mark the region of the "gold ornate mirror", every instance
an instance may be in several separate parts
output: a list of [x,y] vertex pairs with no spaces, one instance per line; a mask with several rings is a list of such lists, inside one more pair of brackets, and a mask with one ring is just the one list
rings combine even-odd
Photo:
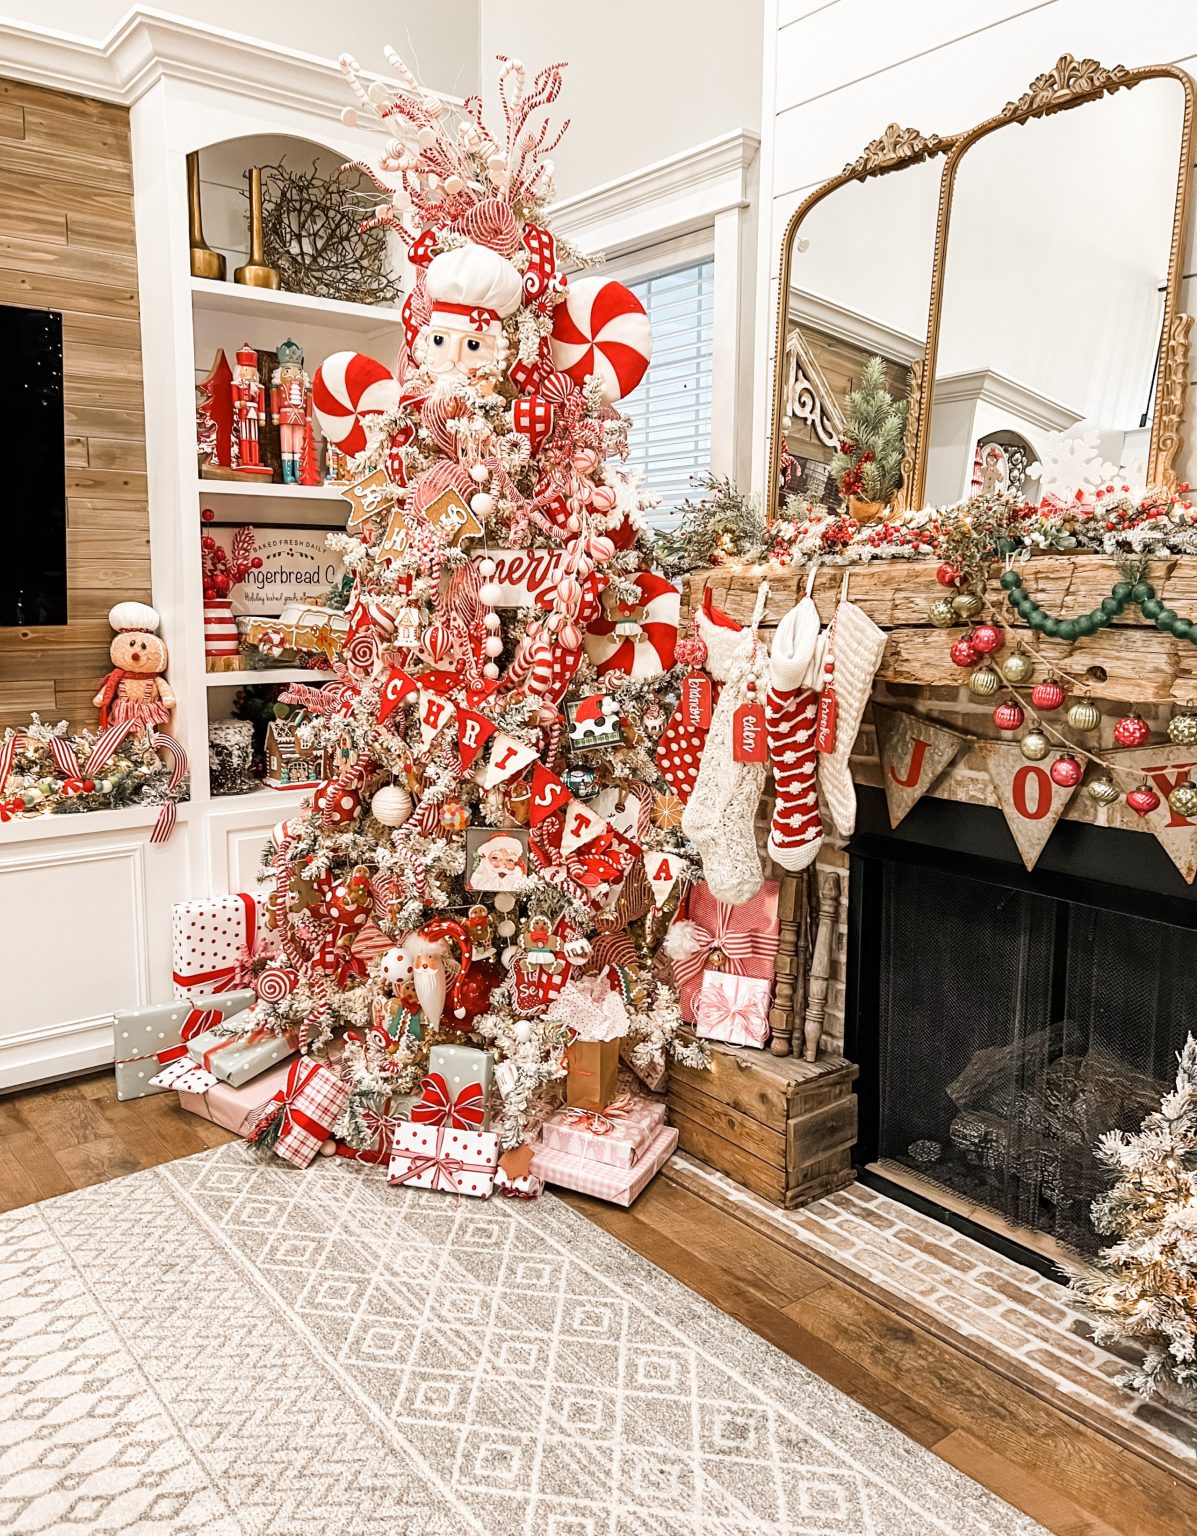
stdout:
[[[1028,498],[1119,477],[1140,485],[1171,484],[1182,433],[1190,317],[1179,313],[1191,170],[1194,83],[1173,66],[1109,69],[1065,55],[1022,96],[973,129],[946,138],[892,126],[851,165],[804,200],[790,220],[782,243],[766,512],[776,518],[787,496],[852,511],[862,520],[887,510],[842,495],[831,466],[850,405],[870,357],[882,359],[871,377],[896,403],[908,398],[889,511],[956,503],[975,491],[1016,490]],[[914,302],[920,292],[928,302],[921,319]]]
[[[861,387],[871,358],[882,389],[898,407],[907,402],[904,418],[897,418],[888,482],[898,481],[880,500],[905,507],[916,461],[919,383],[927,343],[926,318],[933,279],[941,163],[954,142],[894,124],[839,175],[805,199],[790,218],[783,241],[779,285],[769,483],[773,490],[767,510],[773,516],[788,496],[837,508],[844,500],[833,468],[844,436],[851,392]],[[863,518],[863,486],[852,507]]]
[[1031,500],[1126,482],[1139,487],[1170,483],[1182,425],[1189,317],[1178,314],[1187,213],[1194,89],[1188,74],[1169,66],[1110,70],[1066,56],[995,117],[960,135],[944,166],[941,227],[929,324],[926,376],[933,381],[922,401],[920,481],[923,504],[952,505],[974,494],[1010,490]]

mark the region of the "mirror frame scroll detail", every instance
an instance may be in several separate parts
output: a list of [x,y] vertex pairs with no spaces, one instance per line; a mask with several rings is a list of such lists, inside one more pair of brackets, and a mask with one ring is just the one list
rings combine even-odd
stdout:
[[793,211],[782,239],[774,342],[773,391],[765,507],[770,522],[777,516],[780,497],[778,479],[785,382],[785,334],[789,287],[797,232],[804,218],[821,200],[848,182],[894,172],[941,155],[946,156],[941,179],[933,247],[928,319],[923,358],[912,363],[900,489],[895,498],[895,511],[921,508],[927,467],[923,450],[930,422],[933,378],[938,350],[952,194],[959,164],[973,143],[999,129],[1074,108],[1151,79],[1175,79],[1184,94],[1177,183],[1162,320],[1156,392],[1146,475],[1150,486],[1169,487],[1176,485],[1175,462],[1183,440],[1191,316],[1179,311],[1192,179],[1193,123],[1197,94],[1192,77],[1179,66],[1105,67],[1095,60],[1062,55],[1052,69],[1037,76],[1021,96],[1006,103],[997,114],[958,134],[942,136],[892,124],[837,176],[818,187]]
[[[797,234],[803,220],[818,203],[845,184],[901,170],[951,152],[959,136],[924,135],[920,130],[890,123],[879,137],[871,141],[857,159],[847,164],[839,174],[819,186],[800,203],[787,222],[782,241],[774,345],[773,388],[765,508],[769,523],[778,515],[780,496],[778,479],[785,394],[786,326],[789,289]],[[916,358],[910,366],[910,383],[902,462],[902,484],[894,499],[896,510],[905,511],[918,504],[912,497],[913,471],[922,464],[917,442],[922,418],[923,381],[926,351],[922,359]],[[941,244],[937,227],[930,284],[934,295],[935,261]],[[921,496],[921,477],[917,488]]]

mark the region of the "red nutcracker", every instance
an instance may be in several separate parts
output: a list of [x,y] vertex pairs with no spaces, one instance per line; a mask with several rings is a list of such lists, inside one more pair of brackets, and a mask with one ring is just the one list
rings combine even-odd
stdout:
[[260,426],[265,424],[265,393],[258,371],[258,355],[246,342],[236,354],[237,368],[231,387],[233,404],[234,430],[239,444],[239,464],[242,471],[269,477],[272,470],[261,463],[259,433]]
[[309,429],[312,415],[312,393],[310,380],[303,366],[303,350],[290,337],[278,347],[279,364],[271,377],[270,396],[271,420],[280,430],[283,482],[289,484],[298,483],[305,431]]

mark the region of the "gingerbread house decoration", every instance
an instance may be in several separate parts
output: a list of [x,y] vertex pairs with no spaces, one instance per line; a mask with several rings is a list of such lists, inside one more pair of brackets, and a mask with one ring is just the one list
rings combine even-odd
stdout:
[[272,721],[268,726],[265,740],[266,762],[265,783],[271,787],[280,788],[319,783],[329,776],[327,754],[317,747],[305,747],[299,742],[299,724],[289,721]]

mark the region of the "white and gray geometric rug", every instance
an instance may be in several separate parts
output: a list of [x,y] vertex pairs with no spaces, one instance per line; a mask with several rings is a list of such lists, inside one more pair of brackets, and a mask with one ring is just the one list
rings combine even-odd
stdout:
[[1034,1536],[1041,1528],[915,1444],[555,1199],[477,1202],[388,1187],[383,1174],[330,1159],[305,1172],[256,1157],[240,1142],[0,1216],[0,1532],[97,1536],[609,1536]]

